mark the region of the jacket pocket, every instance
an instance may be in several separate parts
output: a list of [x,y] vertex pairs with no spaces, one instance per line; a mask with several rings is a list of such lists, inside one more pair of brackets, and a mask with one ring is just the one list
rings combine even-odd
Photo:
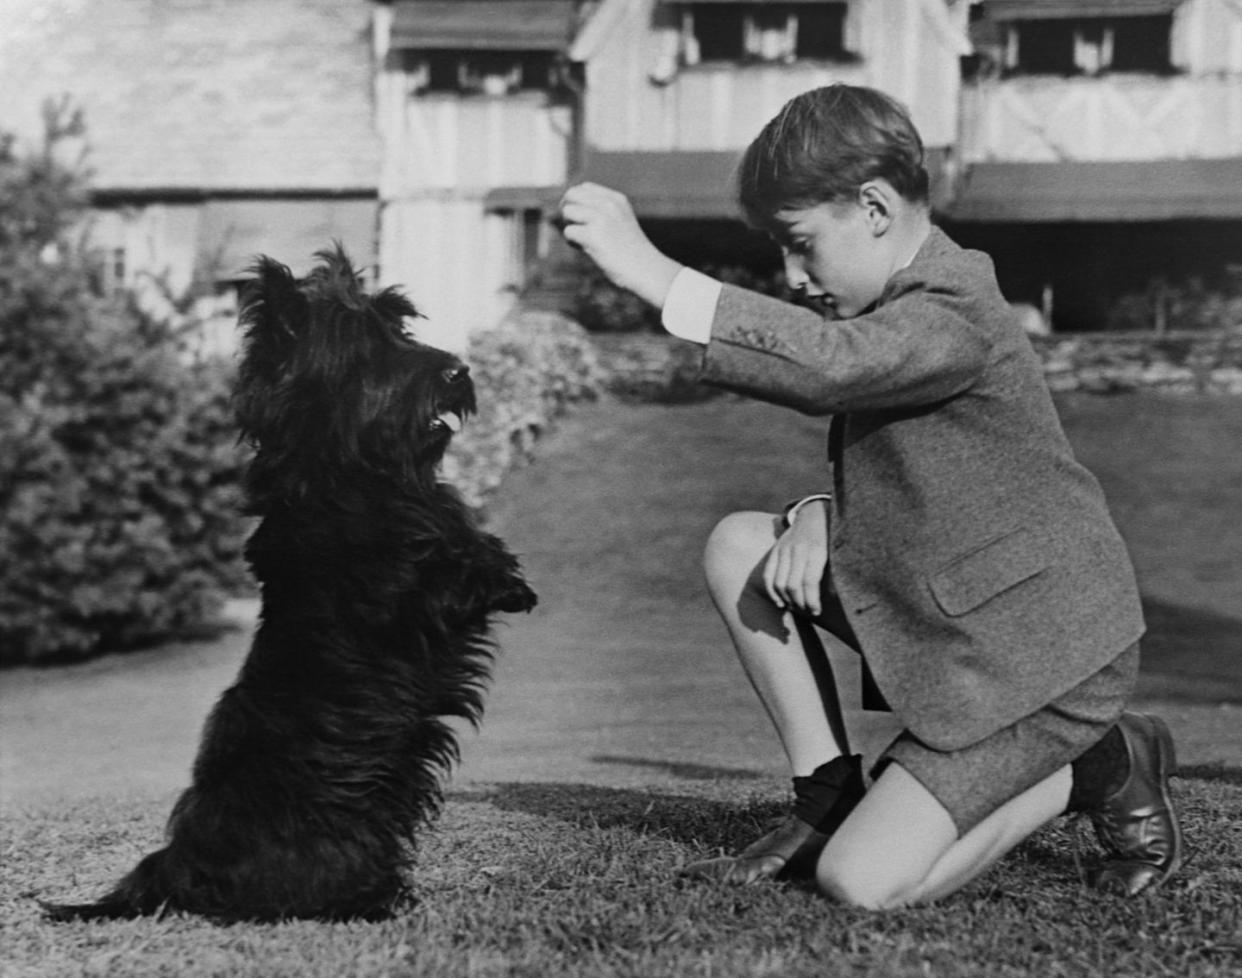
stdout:
[[979,607],[990,599],[1031,578],[1047,568],[1051,560],[1027,529],[1019,529],[993,539],[941,568],[929,577],[929,586],[938,605],[945,614],[954,617],[963,615]]

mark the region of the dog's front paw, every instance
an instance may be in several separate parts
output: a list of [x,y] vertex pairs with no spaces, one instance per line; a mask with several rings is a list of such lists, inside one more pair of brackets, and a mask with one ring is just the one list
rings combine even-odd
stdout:
[[535,593],[524,580],[519,578],[507,582],[505,587],[498,593],[494,606],[497,611],[510,612],[529,611],[536,606],[538,599]]

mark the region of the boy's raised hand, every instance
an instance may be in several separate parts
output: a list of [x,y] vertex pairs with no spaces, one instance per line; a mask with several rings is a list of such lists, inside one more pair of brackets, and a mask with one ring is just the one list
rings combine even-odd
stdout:
[[570,187],[562,197],[559,210],[562,233],[568,242],[586,253],[614,284],[631,291],[658,307],[662,306],[672,282],[681,266],[655,248],[640,227],[629,201],[624,194],[602,185],[587,182]]

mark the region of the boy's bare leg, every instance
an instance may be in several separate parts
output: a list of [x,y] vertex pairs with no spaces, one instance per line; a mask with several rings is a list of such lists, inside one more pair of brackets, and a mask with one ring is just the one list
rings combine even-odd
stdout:
[[701,860],[682,868],[682,874],[744,884],[783,875],[812,875],[824,842],[864,791],[860,758],[848,756],[849,747],[831,667],[814,627],[808,621],[794,618],[773,604],[763,581],[763,566],[781,530],[779,519],[768,513],[749,512],[727,516],[714,530],[705,549],[705,567],[709,588],[746,672],[782,742],[794,776],[795,802],[793,811],[780,824],[736,855]]
[[959,838],[949,813],[924,786],[898,764],[892,762],[825,846],[817,867],[817,884],[826,894],[851,905],[879,909],[933,901],[953,893],[992,866],[1003,855],[1042,826],[1065,811],[1071,784],[1071,769],[1067,766],[1014,798]]
[[715,528],[706,545],[704,561],[709,591],[730,635],[745,672],[779,735],[794,776],[808,776],[820,765],[849,751],[840,704],[830,666],[812,626],[776,607],[767,594],[762,579],[763,562],[781,532],[778,517],[762,512],[739,512],[724,518]]

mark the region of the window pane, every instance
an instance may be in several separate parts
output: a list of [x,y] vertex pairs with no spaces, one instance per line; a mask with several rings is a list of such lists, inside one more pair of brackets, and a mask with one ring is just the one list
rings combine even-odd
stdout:
[[419,52],[407,60],[407,71],[421,73],[421,65],[426,65],[425,89],[432,91],[475,91],[483,87],[485,78],[503,79],[509,87],[525,89],[548,90],[551,86],[553,55],[549,52],[506,50],[496,51],[455,49]]
[[1111,68],[1115,71],[1130,71],[1163,72],[1171,70],[1170,51],[1170,39],[1172,16],[1125,17],[1114,20],[1114,50]]
[[721,60],[740,60],[743,55],[743,7],[738,4],[699,4],[694,7],[694,32],[700,48],[700,57],[702,61]]
[[754,9],[751,15],[756,28],[760,30],[785,30],[790,10],[784,5],[774,5],[760,6]]
[[454,53],[448,52],[433,52],[426,57],[429,69],[427,88],[432,91],[451,91],[456,90],[458,82],[457,77],[457,67],[458,59]]
[[795,9],[798,20],[796,55],[800,58],[837,58],[844,54],[844,26],[846,11],[846,3],[798,4]]
[[1017,71],[1025,73],[1072,75],[1077,72],[1074,60],[1074,31],[1081,23],[1073,20],[1021,21],[1014,26],[1018,33],[1018,58]]

